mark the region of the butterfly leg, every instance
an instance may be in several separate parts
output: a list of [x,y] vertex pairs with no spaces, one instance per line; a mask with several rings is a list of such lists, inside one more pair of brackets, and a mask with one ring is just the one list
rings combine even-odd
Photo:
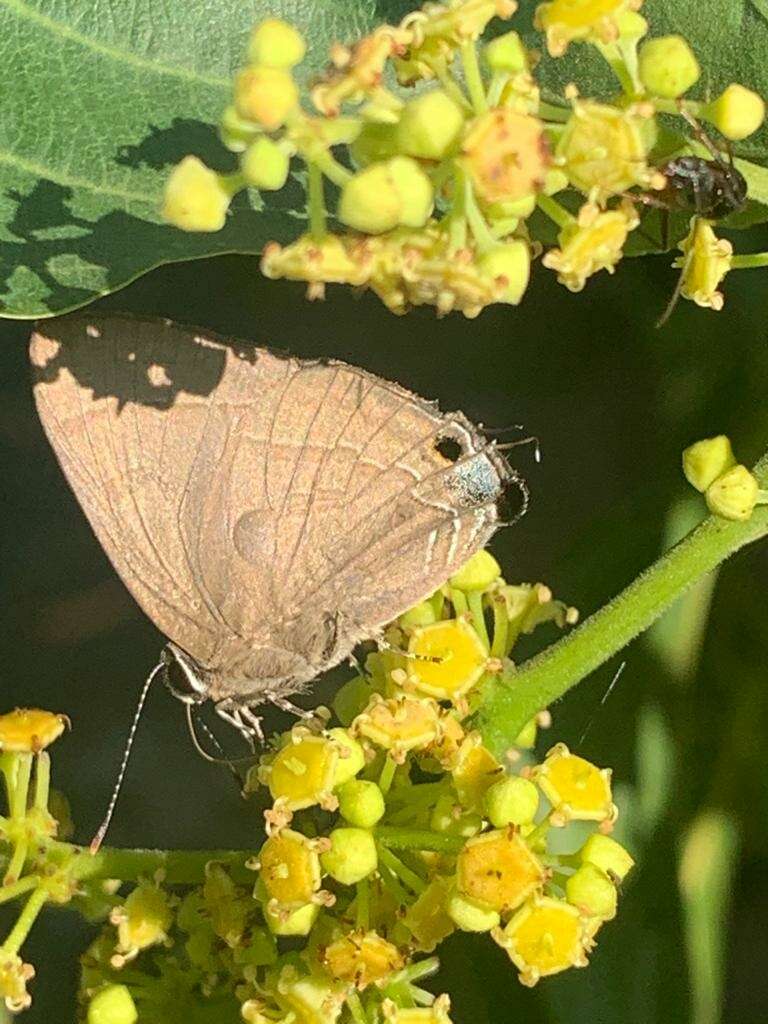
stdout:
[[307,720],[315,717],[315,712],[310,710],[303,709],[297,706],[286,697],[273,692],[267,692],[265,695],[268,701],[280,709],[302,720]]
[[265,740],[261,726],[261,718],[257,717],[248,707],[234,707],[226,702],[221,702],[215,706],[216,713],[226,722],[237,730],[243,737],[254,754],[256,749],[254,740],[258,739],[262,744]]

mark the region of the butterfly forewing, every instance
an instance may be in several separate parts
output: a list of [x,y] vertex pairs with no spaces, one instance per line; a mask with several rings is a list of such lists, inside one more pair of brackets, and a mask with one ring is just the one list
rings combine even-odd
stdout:
[[[269,677],[294,674],[296,687],[346,655],[356,643],[433,591],[489,538],[499,523],[495,503],[511,475],[505,463],[460,414],[443,415],[432,404],[366,372],[342,364],[301,361],[235,342],[223,343],[162,321],[74,316],[43,322],[31,339],[36,398],[43,424],[69,481],[107,553],[135,597],[160,630],[212,674],[211,696],[248,700],[268,688]],[[448,436],[456,446],[456,458],[443,456],[440,442]]]

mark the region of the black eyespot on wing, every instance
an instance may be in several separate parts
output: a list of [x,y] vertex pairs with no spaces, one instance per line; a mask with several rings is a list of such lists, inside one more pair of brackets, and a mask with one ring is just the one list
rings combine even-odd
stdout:
[[463,451],[461,444],[455,438],[447,436],[437,437],[434,446],[436,451],[451,463],[455,463],[461,458]]
[[515,475],[503,482],[498,496],[495,503],[500,523],[509,525],[515,522],[524,515],[528,507],[529,495],[527,486],[523,480]]

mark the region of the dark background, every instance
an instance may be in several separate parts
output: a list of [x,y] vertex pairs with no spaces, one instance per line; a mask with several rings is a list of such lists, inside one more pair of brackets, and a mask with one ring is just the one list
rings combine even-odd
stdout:
[[[675,282],[668,258],[624,262],[614,278],[603,274],[574,297],[540,267],[521,309],[495,307],[473,322],[456,315],[440,321],[427,309],[396,319],[373,297],[331,287],[326,303],[305,303],[300,285],[264,281],[255,259],[234,256],[159,269],[100,304],[106,308],[160,314],[308,356],[335,356],[368,368],[491,426],[520,423],[539,437],[544,460],[536,466],[530,446],[511,453],[532,488],[532,509],[520,524],[497,535],[492,545],[510,582],[542,580],[586,616],[626,585],[703,506],[681,477],[680,451],[698,437],[728,432],[742,461],[752,463],[768,445],[766,301],[768,272],[735,272],[726,280],[727,308],[719,315],[683,302],[663,331],[652,328]],[[443,949],[444,972],[436,984],[452,993],[457,1024],[675,1024],[762,1024],[768,1017],[768,860],[765,752],[768,544],[742,552],[722,570],[711,602],[701,588],[657,630],[628,649],[625,672],[604,707],[598,706],[617,664],[606,665],[554,707],[555,723],[540,752],[557,738],[575,746],[591,721],[579,753],[616,770],[625,835],[639,858],[615,921],[605,926],[589,969],[544,981],[532,992],[521,987],[504,953],[486,938],[454,937]],[[109,797],[140,687],[163,641],[125,592],[81,514],[42,434],[33,406],[25,357],[29,324],[4,322],[0,326],[0,477],[5,498],[2,543],[2,706],[38,705],[70,714],[75,728],[54,747],[54,784],[70,798],[78,841],[90,839]],[[159,686],[151,695],[109,840],[114,846],[247,847],[258,844],[258,816],[240,802],[227,774],[199,759],[189,742],[180,706]],[[720,807],[739,830],[739,851],[729,904],[712,932],[727,966],[723,1015],[693,1017],[691,994],[705,965],[687,959],[677,871],[681,838],[699,812]],[[90,928],[68,910],[46,910],[23,951],[39,970],[28,1024],[72,1024],[78,957]],[[765,231],[735,239],[741,252],[767,248]]]

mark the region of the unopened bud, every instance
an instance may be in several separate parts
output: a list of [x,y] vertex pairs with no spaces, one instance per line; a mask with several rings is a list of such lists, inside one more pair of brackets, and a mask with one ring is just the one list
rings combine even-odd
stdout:
[[503,281],[503,290],[497,301],[515,305],[519,304],[527,288],[530,274],[530,249],[524,241],[517,239],[487,251],[478,261],[478,267],[484,275]]
[[528,55],[520,37],[517,32],[511,31],[496,38],[487,44],[483,52],[484,59],[491,70],[513,74],[528,70]]
[[274,68],[290,68],[302,61],[306,51],[306,44],[301,34],[291,25],[280,19],[270,18],[257,25],[251,34],[248,53],[250,62]]
[[97,992],[89,1002],[87,1014],[87,1024],[134,1024],[138,1019],[138,1013],[129,989],[125,985],[117,984],[109,984]]
[[273,131],[281,126],[290,112],[295,108],[298,102],[298,89],[291,75],[283,69],[260,65],[244,69],[237,76],[235,82],[235,105],[237,113],[242,117],[258,124],[268,131]]
[[375,842],[371,833],[365,829],[341,827],[330,832],[331,848],[320,856],[323,869],[337,881],[344,885],[353,885],[370,875],[377,867],[378,860]]
[[486,932],[498,926],[500,922],[500,916],[497,911],[489,908],[478,902],[455,893],[450,899],[447,907],[448,915],[461,930],[471,932]]
[[586,916],[609,920],[616,916],[617,902],[617,894],[616,887],[609,877],[602,869],[591,863],[585,863],[566,881],[566,895],[568,902],[575,906]]
[[414,157],[436,160],[442,159],[457,143],[464,123],[464,115],[462,109],[453,99],[440,89],[433,89],[408,102],[402,112],[397,129],[397,135],[400,151]]
[[189,232],[218,231],[224,226],[232,194],[222,177],[207,167],[195,156],[186,156],[172,171],[165,188],[162,215],[170,224]]
[[519,776],[509,776],[492,785],[486,792],[484,799],[484,805],[487,816],[493,826],[500,829],[512,825],[523,825],[532,822],[537,811],[539,803],[538,790],[532,782]]
[[351,780],[341,787],[338,792],[340,814],[351,824],[357,828],[369,829],[376,825],[383,815],[385,810],[385,801],[381,790],[377,784],[371,781],[359,780]]
[[641,81],[651,95],[666,98],[676,98],[686,92],[700,77],[700,68],[695,55],[685,39],[677,34],[650,39],[642,47],[639,54],[639,73]]
[[751,517],[760,495],[758,482],[752,473],[744,465],[736,465],[716,480],[708,487],[705,495],[708,508],[714,514],[730,520],[745,521]]
[[683,453],[683,472],[689,483],[703,494],[715,480],[737,464],[729,438],[723,434],[718,436],[701,440],[686,448]]
[[263,136],[252,143],[245,152],[240,162],[241,170],[249,185],[264,190],[279,190],[285,185],[289,171],[289,158],[285,150],[272,140]]
[[483,591],[502,574],[498,563],[491,553],[485,550],[479,550],[450,579],[450,585],[458,590],[473,591]]
[[727,138],[734,141],[740,141],[752,134],[761,126],[765,117],[765,103],[757,93],[734,82],[726,88],[721,95],[702,109],[701,115],[712,123]]
[[580,856],[583,864],[592,864],[600,868],[607,874],[616,876],[619,880],[623,879],[634,865],[634,860],[627,850],[614,839],[607,835],[598,832],[592,834],[581,849]]

